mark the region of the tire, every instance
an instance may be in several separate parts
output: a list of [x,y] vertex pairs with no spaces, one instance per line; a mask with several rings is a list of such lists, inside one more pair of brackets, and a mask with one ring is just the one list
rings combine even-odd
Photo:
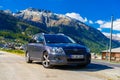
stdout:
[[30,56],[28,52],[27,52],[25,57],[27,58],[25,58],[27,63],[32,63],[32,60],[30,60]]
[[44,53],[43,55],[43,59],[42,64],[44,68],[51,68],[52,66],[51,67],[49,57],[48,53]]

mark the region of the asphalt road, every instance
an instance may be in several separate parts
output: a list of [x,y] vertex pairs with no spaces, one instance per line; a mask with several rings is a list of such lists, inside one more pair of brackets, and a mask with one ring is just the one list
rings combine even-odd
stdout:
[[0,80],[120,80],[120,66],[116,64],[112,64],[104,62],[94,61],[89,65],[85,68],[83,68],[77,67],[73,65],[71,66],[63,66],[55,67],[52,69],[46,69],[38,62],[34,62],[31,64],[26,63],[24,57],[19,56],[12,54],[0,51]]

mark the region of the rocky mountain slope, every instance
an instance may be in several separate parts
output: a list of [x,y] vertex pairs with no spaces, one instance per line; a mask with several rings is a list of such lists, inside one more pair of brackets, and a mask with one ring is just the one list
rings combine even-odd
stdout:
[[17,39],[22,42],[29,40],[29,35],[34,34],[40,32],[40,29],[23,21],[18,19],[10,14],[7,13],[3,11],[0,11],[0,43],[8,43],[15,42],[16,39],[17,41]]

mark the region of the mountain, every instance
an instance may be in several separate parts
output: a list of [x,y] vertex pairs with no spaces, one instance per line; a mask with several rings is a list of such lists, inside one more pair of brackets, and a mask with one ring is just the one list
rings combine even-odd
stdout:
[[10,14],[12,13],[6,13],[6,11],[2,11],[1,9],[0,14],[0,43],[10,43],[8,42],[12,43],[10,42],[16,42],[16,40],[18,40],[23,43],[25,41],[29,40],[29,35],[34,34],[40,32],[40,29],[23,21],[18,19],[12,15]]
[[[7,30],[12,31],[16,34],[17,33],[19,34],[24,32],[25,33],[24,36],[27,36],[32,35],[38,32],[51,33],[63,33],[71,37],[78,42],[83,45],[85,45],[90,48],[92,52],[99,52],[104,49],[106,49],[107,46],[109,42],[109,39],[105,36],[98,30],[90,26],[89,26],[82,22],[77,20],[61,14],[52,13],[51,11],[44,10],[32,8],[27,8],[29,9],[22,10],[16,13],[11,14],[11,15],[7,13],[3,15],[0,16],[5,19],[0,20],[0,23],[2,21],[6,24],[1,26],[7,27],[4,30]],[[113,47],[117,47],[120,46],[120,43],[116,42],[118,41],[113,41]],[[0,30],[3,30],[3,29],[4,28],[0,28]],[[8,18],[4,18],[4,16],[6,17]],[[24,41],[26,39],[25,37]],[[22,33],[21,35],[23,35]],[[16,38],[18,38],[17,36]],[[31,29],[32,28],[34,29]],[[30,31],[27,31],[28,30]],[[20,40],[20,37],[19,38]]]

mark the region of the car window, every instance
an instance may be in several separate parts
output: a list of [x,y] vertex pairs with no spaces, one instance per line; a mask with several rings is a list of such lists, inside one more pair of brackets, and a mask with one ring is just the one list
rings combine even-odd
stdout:
[[46,44],[47,43],[75,43],[75,41],[70,38],[66,36],[60,35],[45,35]]
[[42,35],[37,35],[33,38],[37,41],[35,42],[44,42],[44,36]]

